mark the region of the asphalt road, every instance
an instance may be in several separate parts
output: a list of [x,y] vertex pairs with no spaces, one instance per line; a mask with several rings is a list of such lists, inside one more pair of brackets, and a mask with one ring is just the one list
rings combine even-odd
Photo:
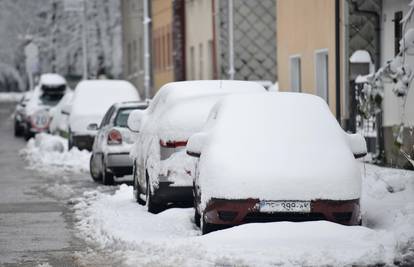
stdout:
[[[71,204],[67,200],[57,199],[47,194],[44,190],[45,186],[52,185],[55,179],[52,175],[26,169],[26,164],[19,155],[19,150],[25,146],[25,141],[21,138],[14,138],[13,133],[13,127],[12,112],[15,105],[0,103],[0,244],[0,266],[115,266],[119,266],[118,260],[112,257],[109,251],[98,251],[91,244],[87,244],[75,236],[76,230],[74,226],[75,219],[70,208]],[[70,174],[64,174],[69,175],[68,180],[80,196],[85,189],[98,187],[97,185],[83,177],[70,176]]]

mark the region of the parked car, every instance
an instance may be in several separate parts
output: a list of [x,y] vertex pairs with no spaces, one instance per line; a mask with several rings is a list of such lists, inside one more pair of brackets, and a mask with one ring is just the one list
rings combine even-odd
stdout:
[[73,98],[70,104],[63,107],[62,112],[64,114],[69,115],[69,130],[68,144],[69,148],[76,147],[80,149],[84,149],[91,150],[97,131],[96,129],[89,129],[87,125],[94,124],[99,124],[107,111],[114,103],[128,101],[139,101],[140,97],[137,90],[132,84],[127,81],[119,80],[85,80],[87,81],[82,81],[76,86]]
[[143,111],[139,110],[132,112],[128,120],[128,126],[134,131],[139,132],[135,145],[131,151],[131,155],[134,159],[134,195],[138,203],[147,205],[149,212],[156,213],[165,208],[168,203],[175,202],[186,202],[192,203],[193,199],[192,192],[192,177],[188,167],[193,164],[186,159],[185,148],[188,137],[200,130],[208,116],[210,109],[219,99],[228,94],[251,93],[262,93],[266,90],[257,83],[242,81],[187,81],[170,83],[163,86],[154,97],[147,110]]
[[24,93],[22,97],[18,103],[17,103],[14,115],[14,135],[17,137],[22,136],[24,132],[25,126],[23,125],[26,121],[26,108],[27,104],[31,97],[33,92],[31,91],[27,91],[29,92]]
[[98,130],[96,137],[93,144],[92,152],[90,162],[90,173],[94,181],[101,181],[105,185],[112,185],[114,182],[114,177],[120,177],[132,174],[133,163],[131,158],[129,157],[129,153],[134,142],[136,134],[130,131],[127,127],[127,122],[130,112],[138,109],[143,110],[147,108],[148,104],[147,102],[123,102],[112,105],[106,113],[99,127],[95,124],[90,125],[89,128],[97,128]]
[[37,133],[49,131],[49,124],[51,120],[51,117],[49,113],[50,108],[56,106],[66,93],[68,89],[64,78],[58,74],[52,73],[45,74],[42,74],[40,78],[39,83],[30,94],[30,98],[26,102],[25,107],[21,110],[20,117],[16,117],[18,134],[22,133],[27,140],[32,137]]
[[60,135],[64,137],[68,137],[68,116],[64,114],[62,114],[62,109],[67,105],[69,105],[73,97],[73,92],[72,90],[68,90],[64,97],[63,97],[55,107],[51,108],[49,114],[50,112],[51,119],[50,123],[49,128],[50,133]]
[[355,225],[360,223],[361,176],[359,166],[354,158],[366,155],[366,141],[361,135],[345,133],[330,111],[328,105],[318,96],[299,93],[270,93],[265,95],[231,96],[218,103],[212,110],[203,130],[189,138],[186,153],[197,160],[194,174],[195,220],[197,224],[201,224],[203,235],[220,228],[253,222],[326,220],[347,225]]

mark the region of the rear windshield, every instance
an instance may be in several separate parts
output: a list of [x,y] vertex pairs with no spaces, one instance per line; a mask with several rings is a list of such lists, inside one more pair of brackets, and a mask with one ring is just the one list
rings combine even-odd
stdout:
[[126,109],[121,109],[119,110],[117,115],[115,119],[114,125],[118,127],[127,127],[127,122],[129,115],[132,111],[136,109],[137,108],[124,108]]
[[48,93],[44,93],[40,96],[40,100],[43,105],[52,106],[56,106],[63,97],[64,95],[64,93],[51,93],[53,94]]

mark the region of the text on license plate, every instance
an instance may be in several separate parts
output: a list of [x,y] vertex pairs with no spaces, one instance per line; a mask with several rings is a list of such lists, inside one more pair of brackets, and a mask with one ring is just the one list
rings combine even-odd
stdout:
[[309,201],[272,201],[262,200],[264,201],[260,201],[260,212],[272,213],[275,212],[296,212],[309,213],[311,210],[311,202]]

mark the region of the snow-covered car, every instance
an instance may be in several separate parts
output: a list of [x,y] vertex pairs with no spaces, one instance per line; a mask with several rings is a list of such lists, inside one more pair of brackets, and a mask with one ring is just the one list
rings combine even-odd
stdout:
[[189,138],[186,150],[188,155],[197,160],[194,169],[195,222],[199,225],[201,220],[203,234],[221,228],[250,222],[326,220],[347,225],[357,225],[360,221],[361,173],[355,158],[366,155],[366,143],[362,135],[345,133],[330,111],[328,105],[318,96],[296,93],[272,93],[267,94],[244,96],[231,96],[218,103],[212,110],[203,130]]
[[154,97],[147,110],[143,111],[138,110],[132,112],[128,120],[128,127],[134,131],[140,132],[130,155],[134,158],[134,195],[138,203],[147,205],[149,212],[158,213],[169,203],[174,202],[187,202],[192,203],[193,199],[192,192],[192,178],[190,170],[192,163],[185,154],[185,148],[188,138],[194,133],[200,131],[206,120],[210,110],[219,99],[226,95],[233,94],[245,94],[264,93],[265,89],[257,83],[244,81],[188,81],[170,83],[163,86]]
[[26,106],[32,95],[32,91],[27,91],[29,92],[24,93],[22,97],[18,103],[17,102],[16,108],[14,114],[14,135],[17,137],[22,136],[23,133],[25,128],[24,124],[26,120]]
[[51,120],[50,122],[49,129],[50,133],[60,135],[64,137],[67,137],[68,133],[68,117],[66,114],[62,113],[62,109],[71,102],[73,96],[73,92],[72,90],[68,90],[64,97],[62,98],[56,106],[50,109]]
[[[135,133],[131,132],[131,130],[127,128],[127,121],[130,113],[134,110],[138,109],[143,110],[147,108],[148,104],[147,102],[125,102],[115,104],[109,108],[100,125],[94,141],[90,161],[90,173],[94,181],[101,181],[105,185],[110,185],[114,183],[114,177],[121,177],[127,175],[131,175],[133,166],[132,158],[129,155],[132,146],[134,142]],[[98,128],[98,125],[93,124],[88,126],[91,128]]]
[[68,144],[69,148],[76,147],[83,149],[91,150],[97,131],[96,129],[89,129],[87,125],[94,124],[99,124],[107,111],[114,103],[129,101],[140,101],[140,97],[138,91],[130,82],[122,80],[86,80],[80,82],[75,89],[74,95],[70,104],[63,107],[62,112],[65,114],[69,115],[69,129]]
[[49,126],[51,119],[49,111],[52,107],[56,106],[66,93],[67,93],[68,89],[65,79],[61,75],[53,73],[49,73],[40,75],[39,83],[34,89],[29,100],[26,103],[24,110],[24,116],[21,125],[22,132],[26,139],[33,137],[37,133],[49,131]]

